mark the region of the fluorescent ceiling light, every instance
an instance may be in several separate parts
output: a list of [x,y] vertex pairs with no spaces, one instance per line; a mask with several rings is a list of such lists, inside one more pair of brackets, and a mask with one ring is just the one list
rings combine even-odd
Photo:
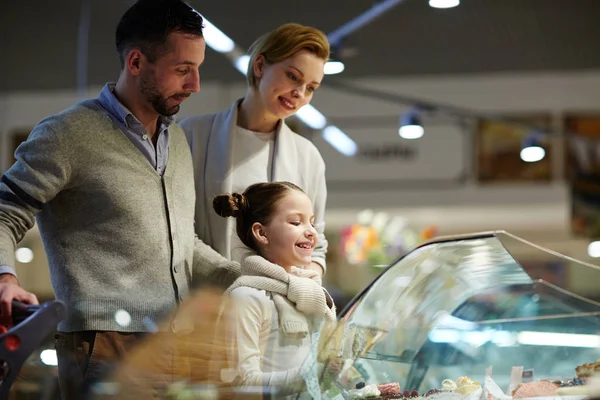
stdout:
[[234,42],[226,35],[206,19],[204,19],[204,24],[203,35],[205,39],[207,45],[217,52],[223,53],[227,53],[233,50],[235,46]]
[[327,75],[331,75],[338,74],[344,71],[345,67],[343,62],[337,61],[329,61],[325,64],[324,73]]
[[296,115],[299,118],[307,125],[313,129],[318,130],[323,129],[326,125],[327,121],[324,115],[322,114],[311,105],[307,104],[299,109]]
[[434,8],[438,8],[442,9],[451,8],[458,6],[460,4],[460,0],[429,0],[429,5]]
[[358,150],[356,143],[348,136],[342,131],[338,128],[334,126],[328,126],[322,131],[323,139],[326,141],[339,152],[347,156],[354,156]]
[[234,63],[237,70],[243,74],[245,75],[247,74],[250,57],[249,55],[242,55],[236,59]]

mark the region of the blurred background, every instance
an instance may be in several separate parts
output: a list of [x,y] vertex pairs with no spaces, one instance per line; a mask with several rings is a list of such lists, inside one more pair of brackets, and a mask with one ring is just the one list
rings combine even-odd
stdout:
[[[327,163],[328,202],[326,231],[330,243],[327,282],[342,303],[370,282],[380,269],[420,242],[434,236],[503,229],[535,243],[591,263],[599,254],[593,242],[600,237],[600,183],[597,179],[600,144],[600,53],[594,51],[600,30],[595,18],[600,12],[598,0],[491,0],[317,1],[205,2],[189,1],[208,21],[206,62],[201,68],[201,92],[184,102],[180,117],[222,110],[245,93],[245,79],[237,68],[244,65],[244,52],[255,38],[283,23],[293,21],[318,27],[329,35],[333,51],[327,77],[311,103],[314,108],[289,121],[293,128],[316,144]],[[116,80],[120,71],[114,45],[114,30],[121,14],[134,2],[130,0],[60,0],[49,2],[26,0],[18,2],[0,1],[0,170],[5,170],[12,164],[14,150],[36,123],[82,99],[96,97],[104,82]],[[39,235],[35,229],[20,243],[18,271],[22,284],[43,298],[53,298],[45,257]],[[599,298],[599,289],[580,277],[561,276],[563,286]],[[522,149],[535,145],[537,150],[527,156]],[[560,275],[560,265],[548,267]],[[399,127],[414,124],[402,133]]]
[[[178,118],[223,110],[245,93],[244,52],[256,37],[288,21],[316,26],[328,34],[333,51],[326,78],[310,105],[289,122],[293,129],[313,141],[326,161],[328,192],[326,234],[330,242],[326,283],[342,306],[377,276],[382,268],[422,241],[438,236],[502,229],[537,244],[593,264],[600,255],[600,113],[600,52],[596,51],[600,33],[598,0],[397,0],[207,1],[189,1],[207,20],[207,58],[201,69],[201,92],[184,102]],[[20,0],[0,2],[0,172],[12,165],[14,150],[40,120],[82,99],[96,97],[105,82],[117,80],[119,69],[113,34],[120,15],[134,2],[130,0]],[[53,298],[45,256],[38,232],[34,228],[18,246],[20,283],[44,300]],[[547,274],[547,281],[600,301],[598,283],[569,272],[569,266],[546,259],[541,252],[529,255],[524,248],[523,255]]]

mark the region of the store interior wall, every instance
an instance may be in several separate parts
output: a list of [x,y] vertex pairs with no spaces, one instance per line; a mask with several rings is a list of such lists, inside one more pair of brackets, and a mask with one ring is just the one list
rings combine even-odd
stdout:
[[[356,214],[363,209],[370,208],[405,217],[417,229],[433,224],[439,227],[439,234],[456,234],[477,231],[504,229],[536,243],[576,258],[595,262],[586,255],[587,241],[570,237],[569,220],[569,191],[563,179],[543,184],[510,184],[487,186],[479,185],[471,176],[462,186],[448,188],[426,187],[418,188],[392,187],[360,188],[339,190],[329,188],[327,222],[335,253],[335,234],[346,225],[355,222]],[[376,77],[352,80],[352,84],[484,112],[507,113],[552,112],[555,127],[560,131],[560,121],[565,112],[600,111],[600,70],[535,73],[506,73],[425,77],[385,78]],[[0,94],[0,167],[7,168],[12,160],[8,137],[16,130],[29,129],[46,116],[61,111],[82,98],[74,91],[65,90],[48,92],[13,92]],[[326,83],[316,94],[312,104],[331,120],[343,126],[358,117],[389,118],[400,115],[407,108],[380,100],[346,94],[327,87]],[[238,83],[202,82],[200,93],[193,96],[183,104],[179,117],[216,111],[229,107],[233,101],[245,93],[245,83],[241,76]],[[34,262],[17,267],[23,285],[51,297],[48,272],[38,234],[34,229],[26,238],[35,253]],[[358,290],[372,279],[374,271],[341,264],[330,267],[329,278],[337,280],[350,291]],[[578,275],[571,280],[585,292],[597,291],[595,285]],[[85,97],[95,97],[102,87],[90,87]],[[554,167],[559,178],[565,174],[560,159]]]

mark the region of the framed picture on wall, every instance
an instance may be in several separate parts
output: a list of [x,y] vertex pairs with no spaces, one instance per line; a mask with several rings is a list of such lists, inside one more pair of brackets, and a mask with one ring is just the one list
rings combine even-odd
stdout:
[[518,124],[513,124],[496,120],[480,120],[477,125],[474,137],[475,141],[475,153],[477,168],[477,180],[482,183],[506,183],[522,181],[535,181],[548,182],[552,180],[552,159],[554,152],[551,143],[545,147],[546,155],[542,160],[530,163],[521,160],[520,154],[524,140],[532,131],[531,127],[535,127],[549,131],[552,125],[552,115],[548,114],[516,115],[505,115],[506,119],[518,122]]
[[567,142],[565,147],[566,151],[566,164],[567,178],[570,186],[571,202],[571,231],[576,236],[600,239],[600,113],[593,114],[565,115],[564,126]]

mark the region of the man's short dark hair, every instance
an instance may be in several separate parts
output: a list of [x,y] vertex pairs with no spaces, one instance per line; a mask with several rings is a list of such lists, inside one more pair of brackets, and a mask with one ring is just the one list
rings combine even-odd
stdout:
[[121,18],[116,28],[116,45],[122,69],[125,64],[125,59],[129,51],[134,48],[139,49],[151,62],[155,62],[166,50],[167,38],[170,33],[177,32],[194,35],[202,37],[203,21],[202,16],[190,6],[181,0],[139,0],[129,8]]

